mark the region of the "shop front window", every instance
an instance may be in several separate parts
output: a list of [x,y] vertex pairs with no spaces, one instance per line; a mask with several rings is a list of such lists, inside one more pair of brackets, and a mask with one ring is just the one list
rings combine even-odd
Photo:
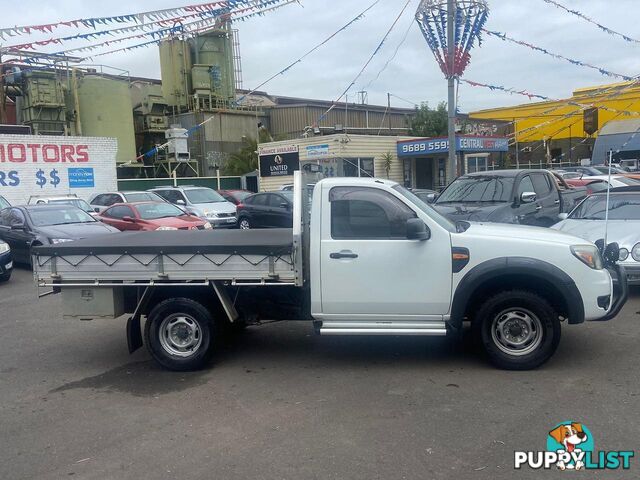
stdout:
[[487,171],[487,164],[488,156],[466,156],[466,173],[471,173],[478,172]]
[[344,175],[346,177],[374,177],[374,158],[342,158]]

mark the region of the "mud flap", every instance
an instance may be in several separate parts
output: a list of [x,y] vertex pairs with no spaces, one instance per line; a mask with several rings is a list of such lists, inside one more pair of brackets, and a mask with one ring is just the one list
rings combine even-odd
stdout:
[[143,342],[141,329],[140,316],[133,316],[128,319],[127,324],[127,335],[128,349],[130,354],[134,352],[138,349],[143,346]]

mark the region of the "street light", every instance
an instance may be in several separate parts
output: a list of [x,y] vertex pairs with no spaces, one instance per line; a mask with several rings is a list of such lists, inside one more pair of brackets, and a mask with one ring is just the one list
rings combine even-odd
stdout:
[[463,73],[470,61],[470,52],[476,42],[481,43],[481,31],[488,18],[489,9],[486,0],[421,0],[416,13],[416,20],[429,47],[432,51],[441,69],[448,81],[448,126],[449,148],[449,181],[454,180],[457,170],[455,126],[456,110],[455,82]]

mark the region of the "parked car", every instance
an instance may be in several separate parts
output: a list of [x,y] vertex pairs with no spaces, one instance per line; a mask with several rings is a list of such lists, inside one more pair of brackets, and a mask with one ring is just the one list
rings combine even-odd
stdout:
[[14,261],[30,265],[32,247],[42,245],[57,244],[79,239],[114,233],[119,231],[111,226],[103,224],[87,213],[76,207],[68,205],[26,205],[28,206],[9,207],[0,211],[0,240],[4,241],[10,245]]
[[552,170],[553,174],[560,177],[564,179],[569,179],[582,178],[585,174],[573,171],[557,170]]
[[563,179],[545,170],[503,170],[491,172],[479,172],[465,175],[458,178],[453,182],[435,199],[434,208],[453,221],[465,220],[504,223],[515,223],[538,226],[550,226],[557,222],[558,213],[571,211],[578,202],[586,196],[586,189],[569,187]]
[[71,205],[77,207],[90,214],[95,216],[97,212],[84,200],[79,198],[75,195],[69,195],[65,196],[30,196],[28,204],[33,205],[45,204],[56,205]]
[[240,229],[267,228],[291,228],[293,223],[293,192],[285,190],[271,193],[257,193],[246,198],[238,208],[238,224]]
[[[609,209],[607,232],[607,242],[617,242],[620,248],[619,263],[625,267],[629,284],[640,285],[640,186],[610,190]],[[564,219],[551,228],[594,242],[605,237],[605,219],[607,200],[606,192],[600,192],[586,198],[569,215],[563,214]]]
[[597,192],[606,190],[608,186],[607,181],[598,179],[594,179],[591,177],[582,177],[584,178],[570,179],[565,179],[566,183],[571,186],[576,187],[584,187],[587,191],[587,196]]
[[[608,166],[604,165],[599,165],[601,166],[596,166],[590,167],[600,172],[596,175],[608,175],[610,170]],[[612,166],[611,169],[611,174],[621,174],[623,175],[629,173],[628,171],[618,167]]]
[[214,228],[234,228],[237,224],[237,211],[236,206],[214,190],[206,187],[190,186],[181,186],[179,187],[160,187],[152,189],[151,191],[158,194],[166,201],[183,209],[188,213],[199,217],[204,220],[209,221]]
[[430,202],[434,199],[437,194],[437,192],[433,190],[425,189],[409,189],[410,191],[424,202],[426,203]]
[[616,163],[611,164],[615,165],[619,168],[628,172],[638,172],[639,170],[639,161],[636,159],[627,159],[623,160],[620,160]]
[[11,204],[2,196],[0,196],[0,209],[3,209],[11,206]]
[[598,176],[593,176],[588,178],[600,180],[610,183],[612,188],[618,188],[630,186],[640,186],[640,179],[634,178],[627,175],[613,175],[610,177],[607,175],[602,175]]
[[218,193],[229,202],[237,206],[237,205],[241,204],[244,199],[253,194],[254,193],[249,191],[243,190],[218,190]]
[[577,173],[584,177],[601,175],[602,173],[598,168],[590,166],[571,166],[569,167],[562,167],[561,170],[565,172],[572,172]]
[[120,203],[147,202],[147,201],[156,202],[165,202],[165,199],[154,193],[145,191],[121,191],[117,192],[111,192],[98,194],[91,197],[89,202],[94,211],[98,213],[115,204]]
[[203,230],[213,228],[209,222],[198,217],[186,213],[179,208],[166,202],[141,202],[137,203],[125,203],[113,205],[104,211],[98,216],[99,220],[121,231],[143,231],[166,230]]
[[0,241],[0,282],[5,282],[9,280],[11,276],[13,267],[13,260],[10,245],[3,241]]

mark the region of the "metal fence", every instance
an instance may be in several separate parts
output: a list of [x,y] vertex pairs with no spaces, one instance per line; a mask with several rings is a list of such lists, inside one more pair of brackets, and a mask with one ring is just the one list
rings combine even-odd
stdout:
[[544,161],[538,162],[519,162],[519,164],[514,164],[507,166],[502,167],[497,165],[488,165],[486,170],[495,171],[493,170],[514,169],[538,169],[559,170],[565,167],[581,166],[580,164],[575,162],[556,162],[548,163]]
[[[222,189],[242,189],[242,184],[241,177],[232,177],[197,177],[191,177],[177,178],[177,186],[185,186],[187,185],[208,187],[215,190]],[[170,178],[150,178],[148,179],[122,179],[118,180],[118,189],[121,191],[128,191],[147,190],[156,187],[174,185],[174,180]]]

